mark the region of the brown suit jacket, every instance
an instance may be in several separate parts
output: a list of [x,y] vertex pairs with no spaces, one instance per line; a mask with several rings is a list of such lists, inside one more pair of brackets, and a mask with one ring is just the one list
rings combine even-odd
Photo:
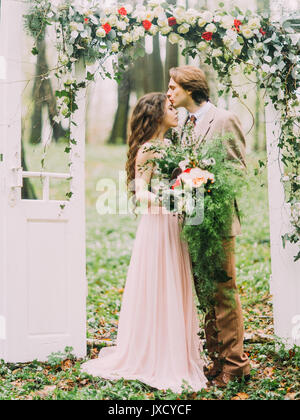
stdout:
[[[242,129],[240,121],[234,113],[224,109],[218,108],[212,104],[210,109],[208,110],[203,119],[196,123],[195,128],[196,137],[201,137],[201,141],[207,141],[219,135],[223,136],[230,133],[231,135],[230,139],[226,142],[227,154],[228,159],[236,162],[238,166],[246,171],[247,167],[246,162],[246,141]],[[238,212],[237,200],[234,200],[235,211],[231,231],[231,236],[236,236],[242,234],[240,219]]]

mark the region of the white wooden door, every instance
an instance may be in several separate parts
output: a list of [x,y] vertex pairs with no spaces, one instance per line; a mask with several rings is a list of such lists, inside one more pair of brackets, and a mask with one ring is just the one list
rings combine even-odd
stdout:
[[[74,135],[79,145],[72,147],[70,173],[36,173],[23,171],[21,164],[21,99],[24,86],[21,61],[24,1],[1,0],[1,12],[0,55],[6,64],[6,77],[0,81],[0,158],[0,179],[1,183],[0,208],[0,358],[8,362],[24,362],[36,359],[45,361],[51,352],[63,351],[66,346],[73,346],[76,357],[83,357],[86,353],[86,289],[85,238],[85,209],[84,162],[85,158],[84,107],[84,96],[76,116],[78,126]],[[70,187],[73,195],[70,201],[55,201],[49,199],[49,179],[54,178],[67,178],[71,176]],[[21,200],[21,189],[24,178],[42,176],[43,182],[43,197],[39,200]]]
[[285,197],[283,185],[281,181],[281,177],[284,172],[280,157],[280,150],[278,147],[278,141],[280,133],[280,115],[276,111],[270,100],[266,110],[266,118],[268,154],[268,181],[270,228],[271,258],[272,277],[270,285],[273,298],[273,306],[275,334],[282,339],[290,347],[295,344],[300,346],[300,260],[294,263],[294,257],[298,251],[298,246],[288,243],[283,247],[281,236],[290,231],[291,231],[290,220],[290,208],[288,204],[285,204]]

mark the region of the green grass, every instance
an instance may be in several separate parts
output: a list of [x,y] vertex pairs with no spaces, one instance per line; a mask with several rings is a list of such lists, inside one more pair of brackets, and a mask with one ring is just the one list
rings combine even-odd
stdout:
[[[158,391],[137,381],[110,381],[89,377],[79,371],[81,360],[75,360],[70,349],[64,354],[55,354],[50,357],[48,363],[35,362],[19,365],[0,363],[0,399],[65,399],[69,400],[88,399],[129,399],[158,399],[163,400],[174,399],[300,399],[299,378],[300,355],[299,348],[289,351],[273,339],[272,305],[269,290],[270,264],[270,254],[266,176],[265,172],[258,176],[253,175],[258,159],[264,159],[264,155],[248,157],[250,178],[249,187],[239,202],[243,215],[243,235],[237,237],[236,253],[238,284],[244,312],[246,333],[267,334],[271,338],[265,343],[246,343],[245,348],[250,357],[252,369],[252,377],[249,384],[230,383],[226,390],[211,388],[200,393],[191,393],[185,389],[180,396],[168,391]],[[87,249],[87,273],[89,285],[89,295],[87,303],[88,319],[88,338],[98,340],[88,347],[89,357],[95,356],[101,347],[112,342],[116,338],[118,318],[126,276],[138,220],[125,215],[98,215],[96,208],[96,202],[100,192],[96,192],[96,183],[104,177],[118,179],[118,170],[123,170],[126,158],[126,150],[124,146],[88,146],[86,154]],[[62,152],[64,147],[60,145],[51,150],[51,158],[63,166]],[[34,169],[38,170],[37,153],[33,159],[28,145],[27,152],[35,165]]]

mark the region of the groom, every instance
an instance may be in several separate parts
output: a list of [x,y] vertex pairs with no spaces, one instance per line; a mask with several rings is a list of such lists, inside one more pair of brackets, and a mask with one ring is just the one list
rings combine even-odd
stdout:
[[[250,364],[248,358],[243,349],[244,327],[241,305],[236,285],[235,248],[235,236],[241,234],[241,228],[236,199],[234,203],[235,210],[230,237],[223,241],[226,252],[226,269],[228,276],[232,278],[228,282],[218,284],[215,307],[207,314],[205,321],[205,331],[208,351],[213,363],[212,367],[207,373],[207,378],[213,380],[214,385],[225,388],[230,380],[243,377],[248,381],[250,370]],[[197,138],[201,137],[202,141],[208,141],[218,135],[231,134],[226,144],[227,150],[227,158],[234,161],[238,165],[246,170],[245,151],[245,140],[239,120],[234,114],[228,111],[214,106],[209,100],[209,87],[204,72],[195,66],[182,66],[170,69],[170,80],[167,95],[175,108],[184,107],[189,113],[185,122],[194,124],[194,128]],[[235,306],[231,301],[230,292],[234,292],[235,300]]]

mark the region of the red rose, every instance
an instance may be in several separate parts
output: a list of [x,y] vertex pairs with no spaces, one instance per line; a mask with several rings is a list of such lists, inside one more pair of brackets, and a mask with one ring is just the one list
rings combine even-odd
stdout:
[[123,7],[121,7],[118,11],[119,14],[123,16],[126,16],[127,14],[127,10]]
[[111,30],[112,29],[109,23],[105,23],[107,24],[102,25],[102,27],[105,31],[107,35]]
[[259,31],[263,36],[266,35],[266,33],[261,27]]
[[206,40],[207,41],[213,40],[212,39],[213,33],[211,32],[205,32],[202,34],[202,38]]
[[240,33],[240,28],[239,28],[242,23],[240,20],[235,19],[234,21],[234,25],[238,33],[239,31]]
[[142,23],[145,29],[145,30],[149,30],[151,28],[152,24],[149,20],[144,20]]
[[170,27],[171,27],[177,24],[176,18],[174,17],[169,17],[168,19],[168,23]]
[[88,23],[89,21],[88,17],[87,19],[86,17],[84,20],[85,23]]
[[190,173],[190,172],[192,168],[186,168],[188,169],[184,170],[184,173]]

